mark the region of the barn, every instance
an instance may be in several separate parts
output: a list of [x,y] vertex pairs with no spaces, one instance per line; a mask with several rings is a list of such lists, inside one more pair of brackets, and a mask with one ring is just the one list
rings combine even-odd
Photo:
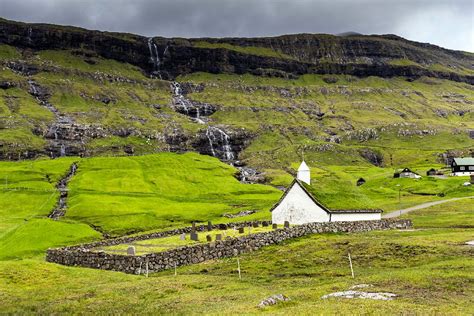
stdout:
[[452,174],[456,176],[465,176],[474,175],[474,158],[469,157],[467,158],[454,158],[451,164]]
[[356,221],[371,220],[381,220],[381,210],[330,210],[317,200],[306,187],[310,185],[310,169],[303,160],[298,171],[298,175],[286,190],[281,198],[270,210],[272,214],[272,222],[278,224],[283,224],[286,220],[291,224],[302,224],[314,222]]
[[412,171],[408,168],[404,168],[404,169],[396,171],[394,174],[394,178],[413,178],[418,179],[422,177],[418,174]]

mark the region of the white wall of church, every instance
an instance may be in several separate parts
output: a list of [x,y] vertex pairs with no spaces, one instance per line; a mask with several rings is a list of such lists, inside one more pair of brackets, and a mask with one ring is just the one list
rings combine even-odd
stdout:
[[282,201],[272,212],[272,223],[281,224],[288,220],[290,224],[303,224],[313,222],[329,222],[329,214],[324,210],[314,203],[312,199],[307,195],[299,185],[295,183]]
[[331,216],[331,220],[332,222],[343,221],[355,221],[376,220],[381,220],[381,213],[333,213]]
[[467,171],[465,172],[456,172],[452,174],[455,176],[467,176],[474,175],[474,171],[471,172]]

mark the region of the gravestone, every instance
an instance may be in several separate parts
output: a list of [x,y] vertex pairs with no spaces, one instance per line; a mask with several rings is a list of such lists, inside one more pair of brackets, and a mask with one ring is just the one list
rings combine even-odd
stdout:
[[207,228],[208,231],[212,231],[212,225],[211,221],[208,221]]
[[263,221],[262,223],[262,227],[268,227],[268,225],[269,225],[267,221]]
[[255,228],[259,227],[259,223],[257,222],[255,222],[251,225]]
[[183,232],[180,236],[180,240],[186,240],[186,234],[184,233]]
[[285,221],[284,224],[284,228],[289,228],[290,226],[290,225],[289,221]]
[[219,224],[219,229],[222,230],[227,230],[228,228],[226,224]]
[[136,253],[135,248],[134,246],[129,246],[127,250],[127,255],[130,255],[135,256]]
[[216,234],[215,239],[217,241],[221,241],[222,239],[222,234]]
[[242,234],[244,233],[244,227],[240,227],[238,230],[239,233]]
[[206,240],[207,242],[211,242],[212,240],[212,236],[210,235],[206,235]]
[[192,233],[191,231],[190,238],[190,239],[194,241],[198,241],[198,235],[194,230]]
[[191,231],[194,232],[196,231],[196,227],[195,222],[192,222],[192,226]]
[[272,224],[272,228],[275,229],[279,228],[278,227],[278,225],[276,224]]

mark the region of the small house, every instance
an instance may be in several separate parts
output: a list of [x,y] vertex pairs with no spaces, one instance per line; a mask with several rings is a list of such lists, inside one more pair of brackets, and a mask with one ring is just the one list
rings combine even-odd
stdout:
[[310,184],[310,171],[305,162],[302,162],[296,177],[286,190],[280,200],[269,210],[272,214],[272,222],[276,224],[283,224],[286,220],[291,224],[302,224],[314,222],[354,221],[375,220],[380,220],[381,216],[382,210],[330,210],[321,203],[317,199],[308,189]]
[[465,176],[474,175],[474,158],[469,157],[467,158],[454,158],[451,164],[451,168],[453,176]]
[[426,173],[427,176],[436,176],[437,174],[437,170],[433,168],[429,169]]
[[358,179],[356,184],[358,185],[356,186],[360,186],[366,183],[366,180],[364,178],[360,178]]
[[418,174],[412,171],[408,168],[405,168],[401,170],[394,173],[394,178],[411,178],[418,179],[422,177]]

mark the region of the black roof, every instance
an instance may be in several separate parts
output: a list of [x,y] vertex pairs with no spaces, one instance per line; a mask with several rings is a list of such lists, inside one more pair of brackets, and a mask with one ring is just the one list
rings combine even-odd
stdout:
[[279,200],[270,210],[271,213],[281,202],[284,199],[291,189],[295,184],[299,185],[302,189],[313,202],[320,207],[325,211],[330,214],[330,210],[328,209],[317,200],[305,187],[300,180],[299,180],[295,178],[285,191],[285,192]]

